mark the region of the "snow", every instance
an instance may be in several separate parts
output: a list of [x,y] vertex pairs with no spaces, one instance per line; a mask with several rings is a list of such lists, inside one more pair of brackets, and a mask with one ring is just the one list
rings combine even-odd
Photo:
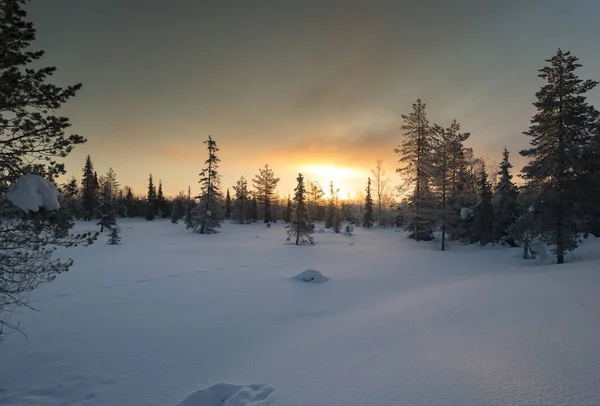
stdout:
[[[600,239],[587,238],[565,265],[557,266],[543,261],[522,259],[522,248],[453,245],[451,251],[439,252],[433,243],[414,242],[395,229],[357,229],[350,247],[347,234],[321,233],[315,246],[285,245],[285,225],[277,223],[267,230],[262,224],[246,225],[224,224],[218,235],[198,235],[166,220],[120,220],[124,245],[110,246],[102,243],[57,251],[61,257],[70,256],[76,261],[72,270],[31,293],[32,305],[40,311],[24,309],[14,316],[28,334],[28,341],[16,333],[0,341],[0,406],[115,405],[210,406],[216,395],[230,406],[306,406],[363,405],[403,406],[600,405]],[[324,271],[332,282],[309,286],[289,279],[304,268]],[[91,223],[77,223],[76,232],[98,229]]]
[[245,385],[236,385],[224,383],[220,383],[203,390],[196,391],[190,395],[182,402],[177,406],[243,406],[258,405],[267,399],[274,389],[264,385],[257,384],[244,386]]
[[17,207],[26,212],[37,212],[42,208],[50,211],[57,210],[61,207],[58,201],[58,191],[54,184],[38,175],[27,174],[20,177],[15,184],[10,187],[7,193],[7,198]]
[[467,220],[471,219],[474,215],[474,211],[471,209],[466,207],[462,207],[464,208],[461,208],[460,215],[463,220]]
[[293,277],[294,280],[299,281],[314,283],[319,283],[326,282],[330,280],[329,278],[322,275],[318,270],[308,269]]

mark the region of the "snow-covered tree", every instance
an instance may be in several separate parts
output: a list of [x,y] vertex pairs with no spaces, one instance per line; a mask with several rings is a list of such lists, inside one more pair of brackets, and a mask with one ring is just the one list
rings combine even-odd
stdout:
[[82,203],[80,197],[80,192],[78,182],[74,176],[69,179],[67,183],[62,185],[60,189],[60,193],[59,200],[61,205],[61,209],[63,210],[73,217],[78,219],[82,219]]
[[372,228],[374,224],[373,213],[373,202],[371,194],[371,180],[369,176],[367,186],[365,190],[366,192],[364,208],[365,208],[365,213],[364,211],[362,226],[365,228]]
[[263,218],[265,223],[273,221],[272,214],[272,203],[275,190],[280,180],[280,178],[275,177],[274,171],[270,168],[268,164],[265,164],[264,168],[260,168],[258,174],[251,180],[255,189],[255,195],[258,204],[262,205],[263,209]]
[[308,216],[308,209],[306,201],[306,193],[303,176],[300,173],[297,178],[297,185],[295,189],[294,199],[295,205],[291,216],[291,220],[286,227],[288,236],[287,241],[294,240],[296,245],[307,243],[313,244],[314,242],[312,235],[313,231],[313,225]]
[[109,235],[108,244],[113,245],[117,245],[121,243],[121,238],[118,227],[112,227]]
[[407,227],[412,238],[416,240],[433,240],[433,205],[430,187],[432,160],[432,134],[426,114],[426,104],[419,99],[413,106],[412,114],[402,115],[404,122],[401,128],[404,132],[405,141],[394,150],[399,156],[399,161],[402,166],[396,170],[402,176],[406,187],[413,187],[413,192],[406,202],[411,209],[412,214]]
[[116,216],[115,205],[111,195],[111,189],[110,182],[105,181],[102,186],[102,191],[100,197],[99,205],[97,209],[97,218],[99,219],[98,223],[101,227],[101,234],[105,228],[110,230],[114,226],[116,225]]
[[205,161],[206,167],[201,171],[199,183],[201,187],[201,193],[199,197],[199,203],[194,209],[189,222],[186,226],[194,232],[201,234],[212,234],[217,232],[217,228],[219,228],[221,215],[220,210],[220,198],[218,169],[220,161],[216,154],[219,150],[215,142],[209,134],[208,139],[204,142],[207,146],[208,154],[207,160]]
[[554,57],[548,60],[549,65],[539,70],[539,76],[547,82],[536,95],[537,100],[534,104],[537,111],[532,119],[530,129],[524,134],[531,138],[531,148],[521,151],[521,155],[531,160],[522,170],[526,183],[525,187],[537,191],[537,199],[535,206],[537,213],[537,227],[540,232],[542,240],[554,246],[557,262],[563,264],[565,253],[577,247],[577,234],[585,228],[585,220],[581,202],[584,201],[585,191],[580,189],[580,181],[587,168],[582,153],[592,142],[599,111],[587,103],[585,94],[597,85],[596,81],[580,79],[575,72],[580,66],[576,57],[559,49]]
[[494,211],[492,202],[493,196],[491,186],[488,180],[488,176],[483,163],[482,165],[479,174],[478,202],[474,209],[474,215],[472,225],[473,242],[477,242],[481,245],[486,245],[486,244],[494,241]]
[[[0,5],[0,250],[0,336],[20,326],[9,318],[14,309],[28,304],[29,292],[41,284],[52,281],[59,274],[68,271],[74,261],[57,259],[52,253],[58,248],[91,243],[95,235],[69,235],[72,221],[56,221],[58,205],[56,190],[52,183],[57,176],[65,173],[64,165],[60,160],[68,155],[76,145],[83,143],[85,139],[78,135],[67,135],[66,130],[71,126],[68,118],[53,115],[81,88],[80,84],[63,88],[47,82],[56,69],[52,67],[40,67],[40,60],[44,51],[29,50],[37,35],[31,22],[27,21],[22,0],[1,0]],[[54,202],[49,206],[43,202],[39,205],[41,188],[49,192],[54,187]],[[22,186],[26,192],[16,206],[7,199],[9,194],[14,195]],[[32,175],[34,178],[20,178],[33,170],[44,177]],[[19,186],[20,179],[27,183]]]

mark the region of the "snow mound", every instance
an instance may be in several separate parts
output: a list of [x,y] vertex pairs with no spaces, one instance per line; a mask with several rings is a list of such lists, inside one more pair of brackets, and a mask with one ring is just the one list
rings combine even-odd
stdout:
[[194,392],[181,402],[178,406],[253,406],[266,405],[266,401],[274,389],[267,386],[258,384],[246,385],[237,385],[225,383],[218,383],[208,388]]
[[325,230],[322,228],[320,228],[316,230],[318,231],[316,232],[321,233],[325,233]]
[[54,184],[38,175],[27,174],[20,177],[15,184],[10,187],[7,193],[7,198],[17,207],[26,212],[37,212],[42,208],[50,211],[57,210],[61,207],[58,201],[58,191]]
[[466,207],[462,207],[464,208],[461,208],[460,215],[463,220],[467,220],[471,219],[474,215],[474,211],[471,209]]
[[293,279],[299,281],[307,282],[316,283],[326,282],[330,280],[330,278],[323,276],[318,270],[308,269],[293,277]]

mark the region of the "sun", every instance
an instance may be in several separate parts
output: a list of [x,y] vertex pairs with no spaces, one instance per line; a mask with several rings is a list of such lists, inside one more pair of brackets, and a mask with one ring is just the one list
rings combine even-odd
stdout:
[[325,194],[325,198],[329,196],[329,184],[333,181],[335,189],[339,189],[339,196],[344,199],[349,193],[354,194],[358,189],[362,188],[362,182],[364,175],[360,170],[351,167],[327,164],[311,164],[300,167],[306,181],[315,182],[319,182]]

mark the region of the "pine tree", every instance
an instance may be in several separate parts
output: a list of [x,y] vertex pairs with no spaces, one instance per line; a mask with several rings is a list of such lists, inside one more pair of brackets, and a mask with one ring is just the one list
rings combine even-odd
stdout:
[[228,187],[226,193],[225,213],[225,218],[227,219],[231,219],[232,207],[232,202],[229,189]]
[[82,198],[83,220],[90,221],[93,217],[97,201],[97,187],[94,169],[93,168],[93,163],[89,154],[86,159],[85,166],[83,170],[82,185]]
[[192,200],[191,193],[191,188],[192,187],[188,186],[188,190],[186,198],[186,203],[184,219],[187,228],[191,228],[192,224],[192,214],[194,207],[194,201]]
[[509,151],[505,148],[503,152],[503,159],[499,166],[499,180],[494,191],[493,205],[494,207],[494,238],[498,241],[506,242],[512,246],[516,245],[510,235],[510,229],[512,225],[518,217],[517,204],[518,189],[512,181],[512,176],[510,173],[511,165],[509,159]]
[[82,206],[80,198],[79,187],[77,179],[73,175],[70,179],[68,183],[64,184],[61,188],[61,192],[59,197],[60,201],[61,209],[67,212],[71,216],[78,219],[82,218]]
[[319,221],[323,220],[325,212],[323,204],[323,200],[324,192],[319,182],[318,181],[312,182],[308,181],[307,184],[308,188],[307,193],[307,200],[308,214],[310,219],[315,221]]
[[299,174],[297,178],[297,184],[294,197],[295,206],[292,214],[290,223],[286,227],[288,236],[287,241],[295,239],[295,244],[297,245],[305,243],[315,244],[312,235],[313,231],[313,227],[308,215],[308,208],[306,202],[306,194],[303,175]]
[[586,171],[586,161],[581,158],[586,146],[592,143],[598,112],[586,102],[585,94],[599,83],[591,80],[582,81],[574,72],[581,66],[576,57],[559,49],[555,56],[546,61],[549,65],[539,70],[539,76],[547,82],[536,94],[537,100],[534,104],[537,111],[532,119],[530,129],[524,134],[531,138],[531,148],[521,151],[521,155],[531,160],[522,170],[526,183],[525,187],[537,191],[537,200],[534,205],[537,213],[537,228],[543,241],[554,245],[557,263],[564,263],[565,253],[577,247],[577,234],[585,229],[585,221],[582,204],[586,192],[580,188],[580,182]]
[[[0,146],[0,196],[6,196],[9,186],[15,184],[23,174],[38,173],[51,182],[64,173],[64,164],[57,162],[69,154],[75,146],[86,141],[82,136],[65,134],[70,125],[69,118],[53,115],[81,88],[80,84],[63,88],[47,82],[56,70],[54,67],[40,67],[40,60],[45,52],[30,50],[30,45],[36,38],[36,32],[31,22],[27,21],[22,0],[1,0],[0,5]],[[63,214],[46,210],[35,213],[25,213],[5,199],[0,199],[0,336],[12,329],[19,329],[18,324],[11,322],[8,316],[17,308],[27,305],[29,293],[41,284],[55,279],[58,274],[68,271],[74,261],[57,259],[53,254],[57,248],[91,243],[96,235],[67,236],[73,224],[70,219],[56,220]]]
[[284,210],[284,214],[283,219],[286,224],[288,224],[291,220],[293,209],[291,197],[288,195],[287,201],[286,204],[286,209]]
[[241,224],[248,224],[251,215],[250,198],[250,193],[248,190],[247,179],[242,175],[233,188],[235,193],[235,199],[234,214],[237,221]]
[[152,175],[151,173],[149,176],[147,196],[146,215],[146,221],[153,221],[155,217],[155,211],[156,199],[155,188]]
[[418,240],[433,240],[433,224],[432,195],[429,188],[432,150],[432,135],[425,109],[426,105],[419,99],[413,106],[413,112],[408,115],[402,115],[404,123],[401,128],[404,132],[405,140],[395,151],[400,157],[399,161],[403,166],[396,171],[404,178],[406,185],[414,187],[412,195],[407,202],[412,209],[413,215],[408,226],[411,238]]
[[259,169],[259,173],[252,179],[253,185],[255,189],[255,195],[258,203],[262,205],[264,209],[264,214],[263,218],[265,223],[272,222],[273,220],[271,207],[274,193],[280,179],[280,178],[275,177],[273,170],[269,168],[267,163],[263,169]]
[[479,191],[478,202],[474,210],[474,220],[472,224],[473,228],[472,234],[473,236],[473,242],[477,242],[481,245],[485,245],[490,242],[494,242],[494,213],[492,201],[493,197],[491,186],[488,180],[488,176],[484,166],[482,163],[479,175]]
[[109,237],[108,244],[113,245],[117,245],[121,243],[121,238],[119,234],[119,230],[118,227],[112,227],[111,230]]
[[159,183],[158,190],[156,196],[156,205],[155,210],[157,216],[161,217],[166,218],[166,211],[167,213],[166,206],[166,201],[163,193],[162,186],[162,181],[163,180],[159,179]]
[[105,228],[110,229],[116,225],[116,216],[115,205],[112,197],[111,186],[109,179],[104,179],[102,187],[102,191],[100,195],[99,205],[97,209],[97,218],[99,219],[98,223],[101,227],[101,234]]
[[206,167],[201,171],[199,183],[201,187],[200,201],[194,210],[191,217],[190,222],[187,226],[194,232],[202,234],[214,234],[220,226],[220,206],[219,201],[220,195],[218,181],[219,183],[218,170],[220,161],[216,154],[219,150],[215,142],[209,134],[208,140],[203,143],[207,144],[208,156],[207,160],[205,161]]
[[250,213],[250,217],[252,222],[257,222],[258,220],[258,202],[255,194],[254,194],[251,200]]
[[365,228],[372,228],[374,223],[373,216],[373,202],[371,194],[371,180],[369,176],[366,189],[365,206],[364,204],[365,209],[365,213],[364,213],[362,226]]

